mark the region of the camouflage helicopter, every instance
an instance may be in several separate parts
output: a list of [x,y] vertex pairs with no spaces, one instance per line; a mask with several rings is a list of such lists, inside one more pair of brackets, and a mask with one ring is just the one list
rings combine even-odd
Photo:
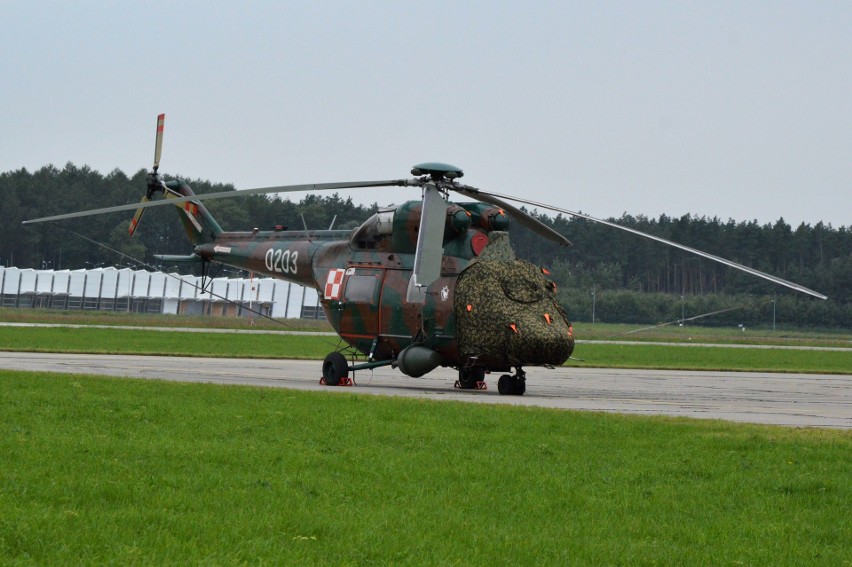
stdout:
[[[142,202],[29,220],[25,224],[136,209],[128,231],[132,237],[147,207],[175,205],[193,250],[189,255],[157,255],[158,259],[170,263],[197,263],[204,269],[214,262],[312,287],[319,292],[324,313],[335,331],[363,360],[347,359],[342,348],[328,354],[322,364],[322,381],[330,386],[350,382],[349,372],[393,365],[408,376],[420,377],[441,366],[458,370],[457,387],[465,389],[485,388],[485,373],[502,372],[497,385],[500,394],[523,395],[526,389],[526,366],[559,366],[569,358],[575,346],[572,326],[546,270],[515,257],[506,232],[511,218],[540,236],[564,246],[572,245],[566,238],[526,212],[510,204],[510,200],[601,223],[670,245],[822,299],[827,297],[802,286],[707,253],[607,221],[533,201],[484,191],[459,183],[463,170],[443,163],[425,163],[414,166],[409,179],[280,186],[198,195],[181,179],[165,180],[158,172],[162,148],[164,114],[157,121],[154,163]],[[423,199],[381,209],[354,230],[253,230],[245,232],[224,232],[201,200],[256,194],[312,191],[387,186],[420,187]],[[449,203],[450,191],[471,198],[473,202]],[[153,200],[159,192],[165,198]]]

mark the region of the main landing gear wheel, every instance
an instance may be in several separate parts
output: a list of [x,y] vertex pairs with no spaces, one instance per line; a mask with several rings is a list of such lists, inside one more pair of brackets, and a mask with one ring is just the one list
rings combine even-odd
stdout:
[[502,375],[498,381],[498,392],[502,395],[523,395],[525,392],[525,377],[516,375]]
[[458,387],[460,389],[476,389],[479,387],[479,383],[484,381],[485,373],[485,368],[475,367],[473,368],[462,368],[459,370]]
[[336,386],[348,375],[348,363],[344,355],[339,352],[331,352],[324,359],[322,370],[323,377],[327,385]]

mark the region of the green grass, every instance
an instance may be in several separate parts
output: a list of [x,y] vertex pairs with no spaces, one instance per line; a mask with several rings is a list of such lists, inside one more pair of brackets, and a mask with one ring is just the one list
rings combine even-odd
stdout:
[[557,565],[574,564],[851,565],[852,537],[848,515],[852,494],[852,436],[847,432],[729,424],[721,422],[627,416],[268,389],[2,372],[0,383],[0,564],[327,564]]
[[714,343],[845,347],[852,347],[852,333],[844,329],[819,329],[778,327],[775,331],[769,326],[747,328],[746,331],[736,327],[710,327],[691,325],[682,327],[675,325],[656,327],[637,325],[578,322],[574,324],[575,335],[584,340],[612,340]]
[[59,327],[0,327],[0,350],[39,352],[63,352],[129,354],[163,354],[181,356],[203,356],[320,359],[337,347],[339,340],[336,336],[321,336],[187,332],[138,329],[131,330],[115,329]]
[[[682,327],[672,325],[657,327],[637,325],[579,322],[574,324],[575,334],[583,340],[613,340],[768,344],[790,344],[818,346],[852,347],[852,331],[844,329],[819,329],[778,327],[776,331],[767,326],[748,328],[746,332],[734,327],[716,327],[689,325]],[[256,318],[253,322],[244,317],[143,314],[128,312],[0,308],[0,321],[13,322],[89,325],[179,327],[244,329],[333,331],[326,321],[296,319],[276,320]]]
[[322,320],[295,319],[273,320],[256,316],[252,321],[247,317],[229,317],[219,316],[144,314],[131,312],[113,311],[36,309],[24,308],[0,308],[0,321],[7,322],[41,323],[50,324],[129,326],[217,328],[242,329],[332,331],[329,324]]
[[844,351],[827,351],[755,348],[668,346],[651,344],[645,345],[629,345],[582,343],[577,345],[572,356],[580,360],[571,360],[568,364],[574,366],[698,370],[795,372],[800,373],[827,373],[852,374],[852,349]]
[[[146,354],[163,354],[201,356],[320,359],[338,346],[338,338],[331,336],[312,336],[257,334],[204,333],[169,331],[80,328],[42,328],[0,327],[0,350],[17,351]],[[712,348],[651,345],[619,345],[579,343],[573,355],[583,361],[569,361],[569,365],[617,367],[709,370],[736,370],[835,373],[852,373],[852,349],[844,351],[812,351],[773,349]]]

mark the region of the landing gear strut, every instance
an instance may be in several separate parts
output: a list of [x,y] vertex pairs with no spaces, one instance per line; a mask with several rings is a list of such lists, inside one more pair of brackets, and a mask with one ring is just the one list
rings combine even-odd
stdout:
[[523,395],[525,392],[525,373],[519,366],[515,375],[502,375],[498,381],[498,392],[502,395]]
[[484,380],[485,374],[485,368],[477,367],[467,368],[463,367],[459,369],[459,377],[454,386],[459,389],[486,389],[487,387]]

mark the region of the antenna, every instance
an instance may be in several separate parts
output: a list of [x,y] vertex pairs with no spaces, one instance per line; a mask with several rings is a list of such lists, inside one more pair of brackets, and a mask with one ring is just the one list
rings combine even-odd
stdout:
[[304,229],[305,233],[307,239],[310,240],[310,234],[306,223],[305,218],[303,213],[300,214]]

